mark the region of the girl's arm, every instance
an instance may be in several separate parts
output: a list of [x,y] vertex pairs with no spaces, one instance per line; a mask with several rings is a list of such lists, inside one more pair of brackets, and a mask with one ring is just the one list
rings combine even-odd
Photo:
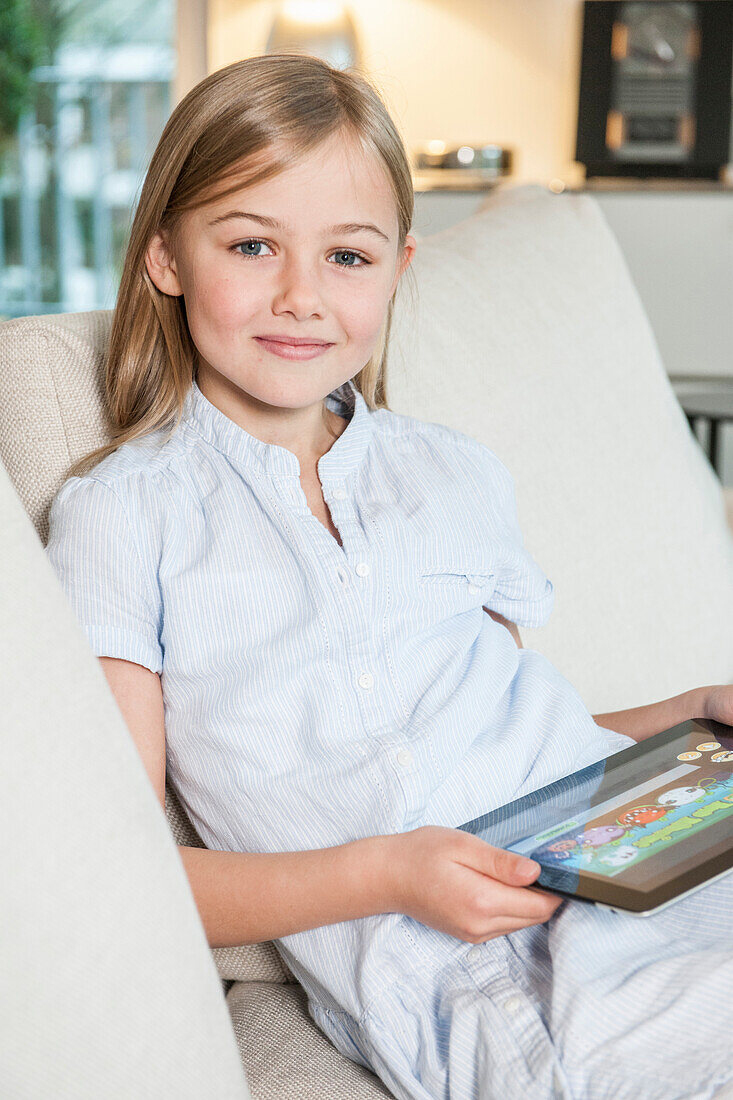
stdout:
[[[243,853],[182,846],[178,848],[210,946],[219,947],[261,942],[327,924],[391,911],[392,850],[397,838],[387,835],[364,838],[330,848],[280,853]],[[165,810],[165,737],[163,695],[159,675],[138,664],[117,658],[99,657],[100,664],[141,757],[161,807]]]
[[716,720],[733,725],[733,685],[713,685],[693,689],[671,698],[655,703],[622,711],[592,716],[598,725],[628,735],[638,742],[692,718],[704,718]]
[[508,620],[499,613],[484,607],[484,611],[493,619],[506,627],[509,631],[517,644],[518,648],[523,648],[517,625]]
[[265,941],[329,924],[392,911],[394,904],[386,891],[392,877],[388,855],[398,838],[392,835],[366,837],[338,846],[319,849],[277,853],[247,853],[178,846],[210,947],[236,946]]

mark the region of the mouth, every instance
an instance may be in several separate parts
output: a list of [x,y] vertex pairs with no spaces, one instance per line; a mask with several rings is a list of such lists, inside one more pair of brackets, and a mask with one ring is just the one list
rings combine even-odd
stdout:
[[291,360],[303,360],[313,358],[326,352],[330,347],[335,346],[331,343],[310,341],[306,338],[295,338],[291,341],[278,338],[263,337],[254,338],[260,346],[272,354]]

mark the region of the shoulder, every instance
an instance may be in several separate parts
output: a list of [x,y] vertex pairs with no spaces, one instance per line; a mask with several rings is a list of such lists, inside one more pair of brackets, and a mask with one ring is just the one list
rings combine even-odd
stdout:
[[190,450],[190,441],[185,424],[172,434],[169,428],[160,428],[136,439],[132,439],[122,444],[89,472],[88,476],[109,487],[121,489],[126,482],[137,479],[156,480],[185,460]]
[[81,476],[68,477],[61,485],[52,501],[49,516],[51,532],[88,530],[90,538],[94,527],[106,527],[109,531],[135,530],[138,538],[145,536],[155,544],[158,532],[165,526],[164,502],[169,502],[187,482],[185,473],[187,457],[190,453],[190,442],[178,431],[171,436],[170,429],[166,427],[126,442]]
[[144,495],[147,488],[152,488],[169,473],[173,474],[184,464],[190,449],[190,443],[185,432],[180,429],[171,436],[170,429],[160,428],[136,439],[128,440],[83,475],[68,478],[62,485],[54,502],[73,495],[103,499],[117,498],[120,502],[134,499],[136,495]]
[[512,481],[511,474],[499,457],[487,446],[468,434],[438,422],[427,421],[381,408],[372,412],[375,439],[386,449],[398,454],[411,453],[413,457],[421,457],[428,463],[439,463],[458,472],[471,473],[505,484]]

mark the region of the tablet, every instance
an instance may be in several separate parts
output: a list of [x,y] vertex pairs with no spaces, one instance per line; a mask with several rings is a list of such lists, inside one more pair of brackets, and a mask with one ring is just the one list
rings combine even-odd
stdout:
[[534,885],[552,892],[639,915],[648,915],[733,870],[733,726],[706,719],[691,719],[653,736],[460,826],[491,844],[526,856],[541,864],[541,872]]

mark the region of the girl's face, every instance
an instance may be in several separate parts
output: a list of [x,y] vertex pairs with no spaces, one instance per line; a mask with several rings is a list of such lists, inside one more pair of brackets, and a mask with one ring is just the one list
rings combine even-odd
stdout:
[[[323,436],[321,416],[322,398],[357,373],[366,364],[376,344],[391,296],[416,249],[411,235],[398,255],[398,219],[386,172],[374,159],[337,133],[304,160],[275,177],[185,214],[178,235],[180,246],[173,256],[163,235],[157,233],[148,251],[147,266],[151,278],[164,293],[184,295],[189,330],[199,353],[197,382],[206,396],[245,427],[293,443],[300,438],[307,450],[309,429],[314,443]],[[312,358],[287,358],[263,338],[269,336],[326,341],[328,346]]]

